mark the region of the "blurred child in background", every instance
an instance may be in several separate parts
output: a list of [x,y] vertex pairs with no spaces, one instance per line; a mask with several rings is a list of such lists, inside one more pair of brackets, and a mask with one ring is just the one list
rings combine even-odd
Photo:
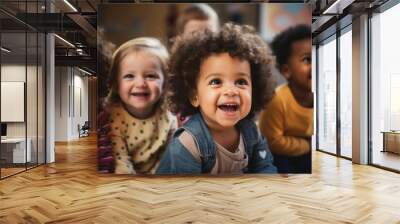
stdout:
[[183,11],[179,16],[177,23],[177,31],[178,35],[186,35],[191,33],[195,31],[200,31],[206,29],[215,32],[219,30],[219,20],[218,16],[214,10],[208,5],[203,3],[196,3],[186,7]]
[[279,173],[311,173],[311,137],[313,133],[313,95],[311,87],[311,53],[312,49],[311,40],[311,28],[307,25],[297,25],[286,30],[276,36],[271,43],[272,48],[277,60],[277,66],[282,75],[287,79],[288,83],[277,88],[271,101],[260,115],[259,120],[259,126],[261,131],[267,138],[272,152],[274,156],[274,163],[277,167]]

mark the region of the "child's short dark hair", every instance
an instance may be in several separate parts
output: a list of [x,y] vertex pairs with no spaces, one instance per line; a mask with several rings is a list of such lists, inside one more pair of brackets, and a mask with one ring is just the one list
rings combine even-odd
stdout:
[[178,37],[173,47],[170,64],[171,74],[168,78],[167,83],[168,94],[167,101],[171,111],[175,113],[179,113],[183,116],[191,115],[197,112],[197,108],[192,106],[190,99],[195,93],[200,70],[201,63],[210,55],[222,53],[229,53],[229,55],[249,62],[251,71],[252,87],[252,106],[248,117],[252,118],[256,112],[262,109],[267,102],[271,99],[275,85],[275,81],[271,73],[272,56],[268,47],[259,35],[255,31],[253,27],[246,25],[242,26],[229,23],[224,25],[219,32],[212,32],[208,30],[193,33],[187,36],[182,36]]
[[311,38],[311,30],[310,26],[305,24],[300,24],[302,25],[297,25],[289,28],[280,33],[281,34],[276,35],[271,43],[271,47],[276,57],[277,64],[277,68],[280,70],[281,69],[283,65],[287,64],[289,58],[292,53],[292,44],[293,42],[305,39]]

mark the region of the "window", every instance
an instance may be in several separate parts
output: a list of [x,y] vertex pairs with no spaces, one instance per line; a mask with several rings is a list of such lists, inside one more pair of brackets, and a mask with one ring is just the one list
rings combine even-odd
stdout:
[[332,153],[336,153],[336,36],[334,35],[321,44],[318,49],[318,87],[317,104],[318,122],[317,126],[318,130],[318,149],[324,151]]
[[340,155],[345,157],[352,158],[352,37],[351,26],[349,26],[343,30],[339,40],[340,42]]
[[[46,56],[45,47],[46,42],[45,35],[35,28],[29,26],[11,15],[0,12],[0,15],[7,24],[2,24],[0,31],[0,45],[1,49],[0,62],[0,75],[2,99],[13,99],[10,95],[15,96],[15,103],[20,109],[12,111],[3,101],[0,107],[1,114],[12,115],[18,115],[16,119],[7,119],[4,115],[1,120],[2,126],[7,125],[7,132],[2,134],[2,139],[0,147],[0,178],[4,178],[37,166],[45,162],[45,60]],[[1,2],[1,6],[12,6],[17,4],[21,11],[19,16],[24,16],[24,13],[40,13],[43,9],[40,7],[45,3],[44,1],[24,2],[11,2],[5,3]]]
[[399,45],[400,33],[396,28],[400,19],[400,6],[399,4],[379,14],[375,14],[371,19],[371,70],[371,97],[370,101],[371,107],[371,117],[372,163],[376,165],[387,167],[393,169],[400,170],[400,155],[395,153],[387,147],[389,146],[396,148],[400,148],[400,132],[395,132],[400,130],[400,64],[398,58],[398,52],[400,52],[400,43]]

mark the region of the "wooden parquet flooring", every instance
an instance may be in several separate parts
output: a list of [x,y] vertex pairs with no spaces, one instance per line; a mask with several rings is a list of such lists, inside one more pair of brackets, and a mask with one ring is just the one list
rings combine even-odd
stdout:
[[259,175],[251,175],[220,177],[142,177],[120,175],[96,174],[96,137],[82,138],[82,140],[56,146],[56,163],[42,166],[0,181],[0,223],[374,223],[400,223],[400,175],[368,166],[354,165],[349,161],[318,152],[313,153],[313,175],[291,175],[287,177],[276,175],[267,176]]

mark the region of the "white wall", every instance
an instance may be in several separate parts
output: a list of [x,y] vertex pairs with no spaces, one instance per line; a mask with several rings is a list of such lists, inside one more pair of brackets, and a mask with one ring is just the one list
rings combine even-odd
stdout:
[[77,139],[79,135],[78,130],[78,124],[82,126],[88,119],[88,78],[83,76],[84,74],[75,68],[69,67],[56,67],[55,98],[55,122],[56,128],[55,137],[55,141],[67,141]]
[[[1,68],[1,80],[4,81],[20,81],[25,82],[25,72],[26,74],[25,68],[26,70],[25,65],[21,65],[16,64],[12,65],[2,65]],[[8,123],[7,121],[7,137],[25,137],[25,123],[23,122],[12,122]],[[1,110],[5,110],[8,108],[1,108]]]
[[69,82],[68,69],[67,67],[56,67],[55,70],[55,141],[68,141],[68,115],[69,117],[68,110],[68,102],[69,98],[68,93]]
[[[40,67],[29,65],[25,68],[25,64],[3,64],[1,67],[1,81],[18,81],[26,83],[26,105],[22,109],[24,114],[26,109],[26,121],[22,122],[7,122],[7,137],[12,138],[25,138],[25,134],[30,139],[32,160],[35,163],[37,158],[39,163],[44,163],[44,133],[44,126],[45,124],[43,111],[44,107],[44,99],[43,78],[42,67]],[[10,108],[1,108],[1,110],[10,110]]]
[[[32,79],[30,75],[32,74],[36,75],[36,66],[29,66],[29,65],[25,68],[25,65],[12,64],[6,65],[1,65],[1,81],[15,81],[26,82],[25,77],[26,73],[26,69],[28,73],[27,99],[27,108],[30,108],[27,110],[28,130],[28,137],[30,137],[29,134],[34,132],[36,137],[36,122],[37,118],[36,109],[37,104],[36,93],[36,82],[38,81]],[[25,122],[7,122],[7,137],[25,137]],[[7,110],[7,108],[1,108],[1,110]],[[29,129],[32,128],[32,130]]]

